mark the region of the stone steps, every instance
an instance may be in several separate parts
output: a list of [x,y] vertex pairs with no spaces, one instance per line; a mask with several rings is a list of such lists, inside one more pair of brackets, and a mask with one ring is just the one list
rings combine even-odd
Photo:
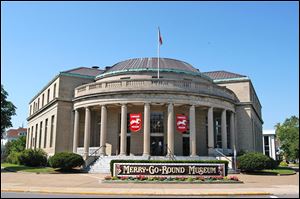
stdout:
[[[170,160],[170,157],[160,156],[115,156],[99,156],[97,160],[85,169],[90,173],[110,173],[110,161],[113,160],[117,159],[134,160]],[[178,160],[214,160],[218,159],[216,157],[204,156],[197,156],[193,157],[185,156],[175,156],[175,159]],[[230,168],[228,169],[228,173],[232,174],[236,173],[235,171]]]

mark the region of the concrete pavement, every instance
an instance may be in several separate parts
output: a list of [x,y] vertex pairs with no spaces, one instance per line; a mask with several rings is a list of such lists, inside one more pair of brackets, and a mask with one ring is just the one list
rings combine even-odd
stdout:
[[95,195],[99,194],[104,195],[174,195],[201,195],[207,196],[246,195],[267,195],[272,194],[276,195],[291,194],[295,194],[299,195],[299,173],[294,175],[284,176],[247,175],[241,174],[234,175],[244,182],[243,184],[147,184],[125,183],[124,184],[104,183],[102,181],[107,174],[46,174],[24,173],[1,172],[1,191],[20,192],[60,193],[73,194],[91,194]]

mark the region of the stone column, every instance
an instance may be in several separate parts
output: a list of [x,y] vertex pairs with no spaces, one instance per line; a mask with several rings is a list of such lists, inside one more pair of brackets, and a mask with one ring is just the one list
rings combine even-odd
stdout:
[[127,137],[127,108],[126,104],[122,104],[121,109],[121,128],[120,145],[120,155],[126,155],[126,151]]
[[144,108],[144,141],[143,156],[149,156],[150,154],[150,105],[149,103],[145,103]]
[[235,122],[234,116],[235,118],[234,112],[231,112],[230,119],[230,141],[231,149],[234,150],[235,140],[235,127],[234,122],[235,124],[234,120]]
[[190,125],[190,154],[191,156],[195,156],[197,155],[196,152],[196,134],[195,117],[195,107],[193,104],[191,107],[190,105],[189,115],[190,119],[189,117]]
[[77,153],[78,142],[79,130],[79,110],[77,109],[75,109],[74,125],[74,129],[73,136],[74,134],[73,141],[73,153]]
[[107,129],[107,109],[105,105],[104,104],[101,108],[101,119],[100,136],[100,155],[106,155],[106,145]]
[[226,110],[225,108],[222,112],[221,119],[221,131],[222,143],[222,147],[223,151],[225,149],[227,149],[227,130],[226,125],[227,127],[226,123],[227,119],[226,121]]
[[83,158],[86,160],[87,159],[89,154],[90,138],[90,134],[91,118],[91,112],[89,107],[86,107],[85,110],[85,120],[84,137],[84,154]]
[[168,137],[167,138],[167,156],[175,155],[174,154],[174,108],[172,103],[171,102],[168,106],[168,126],[167,133]]
[[208,122],[208,154],[211,155],[215,152],[213,152],[214,148],[214,133],[213,116],[213,107],[209,107],[208,110],[207,120]]

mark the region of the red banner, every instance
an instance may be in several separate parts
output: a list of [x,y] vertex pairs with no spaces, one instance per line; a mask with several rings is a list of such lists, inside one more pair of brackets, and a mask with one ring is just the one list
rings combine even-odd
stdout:
[[140,113],[136,113],[138,114],[131,113],[130,116],[130,129],[132,132],[136,132],[140,130],[141,130],[142,124],[142,114]]
[[176,122],[177,130],[182,133],[186,131],[187,131],[187,116],[179,114],[177,114],[176,117]]

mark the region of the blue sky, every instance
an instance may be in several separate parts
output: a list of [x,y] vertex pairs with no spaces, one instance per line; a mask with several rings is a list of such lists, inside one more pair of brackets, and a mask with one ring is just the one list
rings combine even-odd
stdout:
[[262,113],[264,122],[263,129],[273,129],[274,125],[293,115],[299,116],[299,17],[298,2],[1,2],[1,83],[9,94],[8,99],[14,103],[17,108],[17,115],[12,118],[14,129],[22,125],[27,126],[28,104],[32,97],[44,87],[59,72],[81,66],[91,66],[96,65],[102,67],[114,64],[125,59],[140,57],[157,57],[157,26],[160,26],[163,42],[161,49],[161,57],[173,58],[185,61],[204,72],[218,70],[224,70],[248,76],[251,80],[262,105]]

